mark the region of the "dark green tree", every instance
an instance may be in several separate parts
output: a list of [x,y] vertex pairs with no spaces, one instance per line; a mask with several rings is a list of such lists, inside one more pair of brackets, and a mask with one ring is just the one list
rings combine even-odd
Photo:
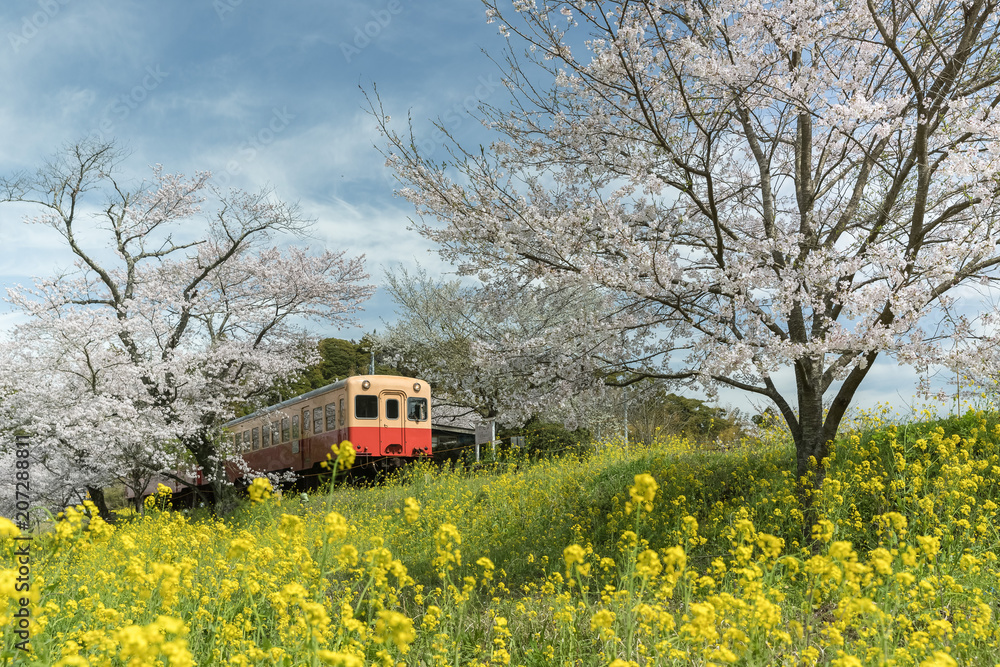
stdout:
[[[270,405],[324,386],[347,377],[369,373],[371,360],[371,337],[367,335],[360,341],[348,340],[336,338],[326,338],[319,341],[317,345],[321,360],[318,364],[308,367],[288,381],[276,384],[269,393],[265,402]],[[375,373],[383,375],[401,375],[398,369],[391,365],[382,363],[376,350]],[[252,412],[252,408],[248,406],[245,413]]]

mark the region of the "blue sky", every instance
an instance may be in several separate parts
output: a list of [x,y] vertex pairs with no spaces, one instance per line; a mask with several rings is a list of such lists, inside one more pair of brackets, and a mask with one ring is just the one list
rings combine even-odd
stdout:
[[[137,181],[149,174],[149,165],[160,162],[168,172],[212,171],[217,182],[252,190],[269,184],[283,200],[298,201],[307,215],[317,219],[316,236],[329,247],[367,256],[369,274],[379,283],[384,266],[419,263],[444,271],[428,243],[407,228],[411,205],[393,195],[394,182],[374,145],[380,142],[360,88],[377,84],[387,112],[402,120],[409,111],[426,146],[434,146],[433,117],[457,118],[460,133],[475,133],[479,125],[465,111],[500,89],[496,67],[480,50],[503,45],[494,27],[486,24],[482,6],[468,0],[374,0],[370,2],[295,0],[278,3],[255,0],[181,0],[163,4],[123,0],[95,3],[78,0],[7,1],[0,10],[0,129],[0,174],[34,168],[62,145],[94,134],[117,140],[131,151],[124,170]],[[70,257],[52,250],[50,230],[23,225],[23,208],[0,206],[0,273],[6,286],[69,264]],[[381,292],[369,303],[358,328],[323,333],[355,338],[393,316],[392,302]]]
[[[305,213],[317,219],[316,237],[328,247],[366,256],[373,282],[380,283],[384,267],[420,263],[436,272],[446,271],[429,244],[407,228],[412,207],[392,194],[395,183],[374,146],[380,142],[361,90],[376,84],[387,111],[400,121],[409,113],[425,152],[441,150],[430,119],[445,118],[459,137],[480,140],[478,123],[467,113],[479,100],[502,97],[499,72],[481,49],[499,54],[504,42],[475,0],[371,0],[288,0],[280,3],[257,0],[176,0],[166,3],[113,0],[98,3],[79,0],[11,0],[0,5],[0,132],[0,174],[36,167],[62,145],[95,134],[116,139],[132,152],[124,168],[137,181],[149,175],[149,165],[160,162],[168,172],[213,171],[218,182],[252,190],[270,184],[282,199],[299,202]],[[32,275],[48,275],[72,259],[54,249],[52,231],[22,224],[23,207],[0,206],[0,276],[4,285],[29,282]],[[901,406],[912,400],[914,374],[889,360],[877,363],[858,398],[862,406],[886,401]],[[357,338],[393,319],[393,302],[380,290],[367,305],[357,328],[318,330],[318,334]],[[5,305],[0,306],[0,328],[15,320]],[[740,396],[726,392],[721,401],[747,408]]]

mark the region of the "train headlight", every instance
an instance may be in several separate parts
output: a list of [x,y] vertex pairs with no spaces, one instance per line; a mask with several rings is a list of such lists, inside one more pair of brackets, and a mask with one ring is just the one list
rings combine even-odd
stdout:
[[370,381],[366,380],[364,380],[361,385],[363,390],[367,390],[371,387]]
[[421,389],[421,385],[418,381],[413,384],[413,389],[415,393],[419,393]]

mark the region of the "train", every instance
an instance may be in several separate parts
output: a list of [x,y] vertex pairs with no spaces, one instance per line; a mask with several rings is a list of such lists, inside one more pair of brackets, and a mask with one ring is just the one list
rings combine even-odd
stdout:
[[[228,462],[225,470],[229,481],[237,484],[249,482],[244,476],[247,467],[255,473],[278,472],[294,472],[304,479],[315,479],[325,471],[321,465],[331,452],[331,447],[347,440],[353,444],[356,454],[354,468],[381,470],[400,466],[409,460],[432,456],[431,389],[427,382],[417,378],[381,375],[362,375],[345,378],[223,424],[225,435],[244,459],[246,466]],[[200,470],[192,475],[180,474],[168,478],[154,477],[142,496],[153,494],[160,483],[167,486],[177,497],[208,490]]]
[[370,464],[383,468],[398,466],[409,460],[432,455],[431,408],[431,390],[426,382],[417,378],[380,375],[362,375],[343,379],[226,423],[223,428],[251,469],[264,472],[279,471],[316,472],[333,447],[348,439],[356,450],[356,466]]

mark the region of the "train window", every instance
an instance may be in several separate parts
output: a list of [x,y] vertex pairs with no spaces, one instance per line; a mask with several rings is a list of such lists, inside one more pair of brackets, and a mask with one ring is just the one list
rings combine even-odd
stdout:
[[358,395],[355,401],[355,416],[359,419],[378,419],[378,399],[376,396],[364,395]]
[[281,439],[283,443],[290,441],[290,421],[288,417],[284,417],[281,421]]
[[414,421],[422,421],[427,420],[427,398],[421,398],[411,397],[407,399],[407,419]]
[[303,437],[306,437],[306,434],[309,433],[311,424],[311,411],[307,408],[302,410],[302,429]]
[[260,430],[257,426],[252,429],[252,449],[257,451],[260,447]]
[[270,427],[270,444],[275,445],[279,444],[280,440],[279,433],[279,422],[276,420],[271,422]]
[[299,423],[299,415],[292,415],[291,422],[291,436],[293,440],[297,440],[300,436]]
[[344,398],[340,398],[340,425],[343,426],[345,418],[345,411]]
[[386,419],[399,419],[399,403],[398,399],[387,399],[385,406],[385,415]]
[[242,432],[243,444],[243,451],[250,451],[250,430],[246,430]]
[[241,451],[241,437],[238,433],[234,437],[234,446],[236,451]]
[[313,410],[314,433],[319,433],[323,431],[323,408],[318,407]]
[[336,426],[336,407],[334,403],[330,403],[325,406],[326,430],[333,430]]

